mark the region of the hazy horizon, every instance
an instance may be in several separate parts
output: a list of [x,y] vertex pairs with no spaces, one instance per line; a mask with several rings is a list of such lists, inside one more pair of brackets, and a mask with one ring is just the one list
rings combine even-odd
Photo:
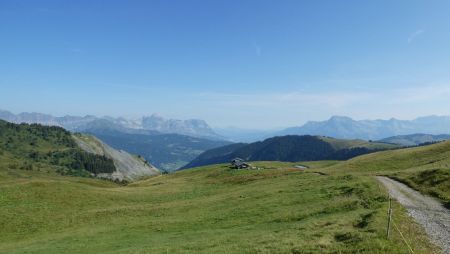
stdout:
[[134,2],[110,1],[106,4],[93,1],[61,2],[49,1],[1,1],[0,6],[0,88],[0,108],[16,113],[33,111],[55,115],[139,116],[158,113],[167,118],[184,119],[196,118],[205,120],[212,126],[234,126],[247,129],[270,129],[301,125],[308,121],[325,120],[334,115],[342,115],[357,119],[409,119],[429,115],[450,115],[450,34],[449,1],[443,1],[379,1],[370,3],[358,1],[279,1],[173,1],[138,1]]
[[82,114],[78,115],[74,114],[67,114],[57,115],[45,112],[28,111],[16,112],[9,110],[0,107],[0,111],[7,111],[16,115],[23,113],[35,113],[47,115],[50,115],[54,117],[58,117],[73,116],[79,117],[92,116],[100,118],[107,117],[120,118],[124,118],[130,120],[139,120],[144,117],[149,117],[155,115],[161,117],[165,119],[184,120],[202,120],[206,121],[208,125],[214,129],[220,130],[233,129],[247,131],[274,131],[281,130],[287,128],[294,127],[298,127],[303,125],[309,122],[316,121],[320,122],[329,120],[333,117],[348,117],[356,121],[361,121],[390,120],[392,119],[404,121],[408,121],[413,120],[424,117],[450,117],[450,115],[438,115],[434,114],[428,115],[424,115],[412,118],[397,118],[393,117],[387,118],[355,118],[345,115],[331,115],[322,119],[311,120],[307,120],[293,125],[272,127],[270,128],[260,128],[242,127],[238,125],[231,125],[219,126],[213,125],[204,119],[196,118],[172,118],[161,114],[156,112],[139,115],[108,115]]

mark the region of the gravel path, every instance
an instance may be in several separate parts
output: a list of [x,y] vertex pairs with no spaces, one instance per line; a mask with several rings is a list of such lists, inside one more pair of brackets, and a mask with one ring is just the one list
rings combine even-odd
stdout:
[[443,249],[443,253],[450,254],[450,210],[443,207],[443,205],[434,199],[426,196],[416,191],[401,183],[386,177],[380,177],[382,176],[376,178],[385,185],[384,186],[389,190],[390,195],[405,207],[408,211],[409,215],[413,217],[416,221],[422,225],[432,241]]

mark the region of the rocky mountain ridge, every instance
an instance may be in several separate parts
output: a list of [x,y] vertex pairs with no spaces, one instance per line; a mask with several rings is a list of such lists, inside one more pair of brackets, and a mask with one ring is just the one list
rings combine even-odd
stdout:
[[102,124],[111,128],[119,129],[123,132],[131,132],[154,131],[162,133],[171,133],[213,139],[224,139],[216,133],[204,120],[196,119],[181,120],[175,119],[167,119],[155,114],[135,119],[130,119],[122,117],[109,117],[111,116],[98,117],[90,115],[82,116],[72,116],[68,115],[60,117],[56,117],[48,114],[36,113],[37,112],[29,113],[25,112],[16,114],[4,110],[0,110],[0,119],[14,123],[36,123],[44,125],[63,127],[68,130],[82,132],[92,127],[93,124],[99,125]]
[[319,135],[328,136],[336,138],[353,139],[378,140],[394,136],[402,135],[406,135],[418,133],[424,133],[436,135],[443,134],[450,134],[450,116],[429,116],[421,117],[411,120],[400,120],[393,118],[386,120],[355,120],[349,117],[341,116],[334,116],[325,121],[311,121],[299,127],[292,127],[273,134],[274,136],[293,135]]

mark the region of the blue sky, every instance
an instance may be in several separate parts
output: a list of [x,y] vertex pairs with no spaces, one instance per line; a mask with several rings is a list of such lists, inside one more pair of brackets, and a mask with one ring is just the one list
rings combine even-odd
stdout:
[[322,120],[334,115],[345,115],[360,119],[387,118],[393,117],[407,119],[429,114],[450,115],[450,1],[379,0],[375,1],[306,1],[222,0],[210,1],[186,0],[138,1],[41,1],[1,0],[0,8],[0,108],[15,112],[32,111],[55,114],[137,116],[158,113],[168,117],[205,119],[213,126],[236,126],[248,128],[269,128],[298,125],[308,120]]

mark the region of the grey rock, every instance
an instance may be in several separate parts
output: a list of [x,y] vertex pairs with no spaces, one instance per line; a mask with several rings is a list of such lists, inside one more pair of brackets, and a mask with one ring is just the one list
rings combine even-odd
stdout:
[[38,113],[21,113],[16,115],[8,111],[0,110],[0,119],[15,123],[29,123],[27,124],[38,123],[44,125],[59,126],[71,131],[84,131],[89,129],[102,127],[109,129],[119,130],[126,133],[148,133],[148,131],[178,134],[217,140],[223,140],[224,138],[217,134],[205,121],[197,119],[182,120],[172,119],[166,119],[155,114],[137,119],[129,119],[122,117],[115,118],[108,116],[99,117],[88,115],[83,117],[79,116],[68,116],[56,117],[51,115]]
[[116,172],[109,174],[99,174],[98,177],[111,179],[114,180],[120,180],[135,181],[145,177],[153,176],[161,174],[159,170],[142,159],[134,156],[124,151],[115,149],[107,145],[95,137],[86,135],[72,135],[80,148],[89,153],[105,156],[113,160],[116,168]]

